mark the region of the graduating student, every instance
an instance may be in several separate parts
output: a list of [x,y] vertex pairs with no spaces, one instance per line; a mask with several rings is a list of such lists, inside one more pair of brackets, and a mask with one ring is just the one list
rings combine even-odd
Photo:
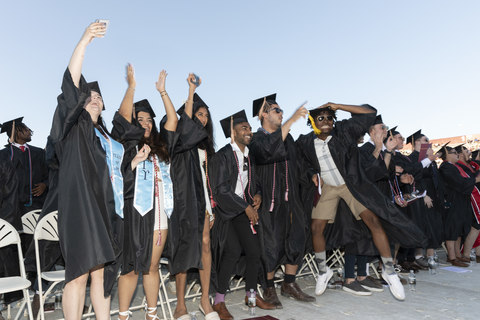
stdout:
[[[444,197],[443,183],[442,178],[438,170],[435,158],[442,155],[438,153],[427,157],[432,162],[428,165],[423,167],[421,178],[415,182],[418,187],[419,191],[427,191],[426,196],[418,201],[417,204],[413,209],[418,208],[425,222],[424,232],[428,239],[426,250],[426,259],[423,255],[422,248],[416,248],[416,261],[421,260],[425,263],[421,265],[428,265],[428,257],[434,257],[434,248],[439,248],[443,241],[443,227]],[[419,158],[422,145],[428,145],[429,141],[428,137],[421,133],[421,129],[407,139],[412,145],[413,149],[412,153],[408,156],[412,163],[418,163],[424,160]]]
[[[480,195],[478,192],[480,185],[478,182],[473,190],[471,196],[472,208],[474,216],[472,220],[471,230],[470,231],[465,239],[463,250],[463,254],[459,257],[456,258],[464,262],[470,262],[470,253],[475,241],[479,237],[480,221]],[[455,165],[463,171],[461,176],[469,176],[475,178],[480,174],[479,170],[479,166],[474,162],[470,161],[471,153],[463,144],[462,145],[456,146],[455,149],[457,151],[459,158]]]
[[[217,220],[211,233],[218,236],[212,240],[214,251],[219,251],[217,257],[214,261],[218,274],[218,287],[213,308],[219,315],[222,320],[234,319],[226,307],[224,297],[229,285],[230,279],[236,265],[240,258],[242,251],[245,251],[245,270],[243,274],[245,279],[246,304],[252,290],[256,293],[260,267],[260,241],[256,230],[259,219],[258,210],[262,201],[259,185],[256,176],[255,165],[249,156],[249,148],[253,135],[244,110],[220,121],[223,130],[226,138],[232,137],[232,142],[225,146],[216,153],[212,164],[215,169],[212,173],[212,184],[214,199],[217,204],[214,210],[217,214]],[[264,301],[260,296],[256,294],[256,304],[261,309],[275,309],[275,306]]]
[[[171,144],[175,145],[179,134],[173,131],[163,130],[161,135],[158,131],[154,120],[156,115],[147,99],[133,103],[136,82],[133,68],[130,64],[127,68],[127,77],[128,87],[123,101],[120,107],[119,112],[126,120],[144,133],[142,139],[138,145],[125,155],[125,161],[132,161],[142,149],[149,155],[147,160],[137,163],[132,163],[132,168],[135,178],[131,180],[132,185],[125,186],[125,195],[123,248],[121,274],[118,285],[119,307],[119,319],[128,319],[130,314],[128,310],[134,293],[137,287],[138,273],[143,272],[143,286],[146,297],[146,319],[158,319],[156,312],[160,281],[158,269],[160,260],[167,237],[168,229],[168,217],[173,211],[173,188],[170,176],[170,158],[167,148],[166,138],[172,140]],[[176,127],[177,119],[173,106],[167,110],[167,120],[163,123],[166,128],[171,130]],[[165,91],[165,84],[166,72],[162,71],[156,84],[157,89],[160,93]],[[112,136],[122,136],[121,132],[117,132],[116,128],[123,128],[115,125]],[[169,99],[167,94],[161,96],[165,99]]]
[[[48,171],[45,160],[45,153],[44,149],[35,147],[29,144],[32,137],[33,131],[22,122],[23,117],[3,123],[0,133],[6,132],[9,137],[9,142],[5,148],[0,151],[4,159],[9,159],[14,166],[17,173],[18,181],[18,186],[17,190],[20,213],[22,215],[32,210],[41,209],[48,193]],[[28,241],[22,241],[22,248],[26,249],[29,245],[32,237],[28,237]],[[20,229],[22,228],[20,219],[20,224]]]
[[[65,261],[65,287],[63,297],[63,310],[65,319],[80,319],[83,312],[87,279],[91,276],[90,294],[97,319],[103,320],[110,319],[110,291],[114,281],[108,281],[109,271],[121,251],[115,235],[116,220],[123,217],[123,174],[127,168],[131,170],[131,163],[122,163],[125,148],[108,134],[101,115],[104,105],[98,83],[87,83],[81,73],[86,47],[95,38],[102,38],[106,31],[104,24],[92,23],[85,31],[74,51],[64,75],[62,85],[62,93],[57,97],[58,103],[54,116],[50,135],[53,141],[59,164],[58,183],[58,226],[61,250]],[[143,133],[138,136],[124,129],[123,143],[133,141],[130,145],[135,146]],[[123,124],[125,128],[132,126],[116,112],[115,118],[116,124]],[[140,151],[138,161],[145,161],[146,155]]]
[[476,190],[475,184],[480,182],[480,176],[471,177],[459,166],[455,164],[459,161],[458,153],[454,148],[444,145],[441,149],[443,161],[439,169],[443,179],[445,188],[445,200],[444,233],[448,254],[447,262],[451,262],[453,266],[466,267],[469,265],[460,260],[461,256],[460,248],[462,236],[466,236],[473,231],[472,224],[473,220],[476,219],[472,208],[472,200],[473,191],[478,196],[478,189]]
[[265,301],[274,305],[278,308],[282,308],[274,286],[274,274],[279,265],[285,264],[285,277],[281,289],[281,295],[288,297],[292,297],[299,301],[312,302],[316,299],[303,292],[295,281],[296,272],[304,257],[306,234],[305,219],[298,187],[302,176],[302,171],[296,153],[294,140],[289,133],[291,125],[301,118],[306,116],[307,112],[303,105],[295,111],[294,115],[282,125],[283,111],[275,100],[277,94],[273,94],[253,101],[253,117],[258,116],[262,126],[256,132],[250,146],[250,153],[257,166],[257,178],[261,183],[262,205],[259,209],[260,222],[258,227],[261,237],[260,242],[267,269],[267,289],[264,295]]
[[[356,219],[364,222],[371,232],[373,240],[381,256],[383,264],[382,276],[389,284],[390,289],[395,297],[401,300],[405,298],[404,290],[394,269],[387,236],[386,229],[392,243],[417,244],[423,242],[424,236],[381,192],[365,175],[362,165],[357,144],[358,137],[364,134],[375,120],[376,110],[368,105],[357,106],[328,103],[318,108],[310,111],[314,130],[309,134],[301,135],[297,141],[297,146],[303,159],[311,167],[306,171],[311,181],[310,186],[311,198],[313,201],[316,186],[320,183],[323,187],[320,199],[316,207],[312,211],[312,225],[313,245],[320,272],[317,281],[316,294],[320,295],[325,291],[327,283],[334,273],[326,265],[326,245],[325,238],[323,233],[328,222],[332,223],[335,219],[338,204],[341,199],[345,200]],[[352,113],[351,119],[336,122],[334,127],[335,114],[337,109]],[[360,239],[353,239],[354,235],[349,235],[352,243]],[[321,177],[319,181],[317,174]]]
[[[192,268],[198,269],[202,288],[202,294],[199,307],[207,320],[219,319],[217,312],[213,311],[209,298],[211,267],[211,253],[210,230],[214,222],[212,206],[214,206],[209,177],[210,161],[215,152],[214,148],[213,127],[209,110],[206,104],[195,92],[197,85],[201,85],[201,80],[196,84],[194,74],[190,74],[187,80],[189,87],[189,93],[187,101],[177,112],[181,116],[176,128],[168,131],[177,131],[180,135],[178,143],[172,145],[173,141],[167,140],[171,158],[171,177],[174,182],[173,186],[174,198],[174,211],[170,219],[168,246],[168,256],[171,262],[170,267],[170,272],[176,279],[177,304],[174,315],[175,319],[190,320],[185,303],[185,289],[188,270]],[[164,90],[161,95],[167,94]],[[164,99],[164,103],[170,103]]]

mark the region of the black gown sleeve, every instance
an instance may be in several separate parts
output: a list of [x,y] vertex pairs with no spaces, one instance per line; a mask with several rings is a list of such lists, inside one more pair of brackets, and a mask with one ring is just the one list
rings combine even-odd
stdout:
[[[366,113],[352,114],[352,117],[346,120],[338,121],[335,124],[334,132],[332,132],[335,136],[343,141],[346,145],[350,145],[353,141],[355,142],[368,131],[369,127],[373,124],[376,116],[376,112],[372,113]],[[363,105],[361,106],[366,107],[376,111],[376,109],[368,105]]]
[[250,144],[250,151],[254,158],[255,163],[258,165],[264,165],[271,164],[276,162],[283,161],[287,155],[287,150],[283,141],[281,128],[278,128],[276,131],[270,134],[266,134],[260,131],[254,134],[254,138]]
[[54,115],[50,135],[54,142],[63,140],[77,123],[78,119],[82,114],[84,110],[83,107],[87,98],[92,95],[86,81],[82,74],[79,84],[79,89],[74,84],[69,69],[67,68],[64,74],[62,85],[62,93],[57,98],[58,103]]
[[466,178],[462,176],[458,170],[458,168],[453,165],[449,163],[442,163],[439,170],[442,175],[442,177],[447,184],[452,188],[458,192],[465,195],[470,195],[475,187],[475,178],[473,177]]
[[208,133],[200,122],[195,121],[191,118],[185,113],[182,114],[178,123],[176,132],[178,132],[179,136],[178,143],[168,147],[171,149],[171,156],[172,158],[177,154],[185,152],[197,147],[198,143],[207,137]]

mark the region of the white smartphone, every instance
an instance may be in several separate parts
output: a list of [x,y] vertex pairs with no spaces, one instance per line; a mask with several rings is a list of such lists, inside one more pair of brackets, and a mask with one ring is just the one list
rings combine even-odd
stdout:
[[102,23],[104,24],[106,29],[105,28],[105,32],[101,32],[97,34],[101,35],[105,35],[109,25],[109,20],[102,19],[98,19],[94,22],[98,23]]

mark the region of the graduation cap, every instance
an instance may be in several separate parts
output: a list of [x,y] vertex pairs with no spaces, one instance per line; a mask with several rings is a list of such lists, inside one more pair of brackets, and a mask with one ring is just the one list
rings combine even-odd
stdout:
[[102,98],[103,105],[103,109],[101,110],[105,110],[105,105],[102,94],[101,93],[99,85],[97,81],[95,81],[93,82],[87,83],[87,85],[90,90],[90,91],[94,91],[98,93]]
[[253,103],[253,114],[252,116],[254,117],[258,116],[260,110],[264,104],[266,102],[270,104],[277,104],[276,99],[276,93],[254,100]]
[[[200,97],[197,93],[194,93],[193,101],[194,101],[192,110],[195,110],[201,107],[205,107],[208,111],[209,107],[206,104]],[[185,107],[185,103],[177,110],[177,114],[181,116],[184,112]]]
[[382,119],[381,115],[377,115],[373,124],[372,123],[372,127],[374,125],[380,124],[384,124],[383,120]]
[[415,141],[419,139],[423,136],[425,136],[421,133],[421,129],[419,130],[411,135],[412,136],[407,137],[406,142],[407,144],[410,143],[413,145]]
[[11,132],[12,130],[13,124],[15,121],[15,125],[21,124],[24,117],[20,117],[13,120],[8,121],[0,125],[1,126],[1,130],[0,133],[8,133],[6,134],[10,137]]
[[[447,145],[451,142],[449,141],[443,145],[436,153],[436,154],[441,153],[442,153],[441,157],[444,161],[446,157],[446,155],[448,150],[447,149]],[[450,150],[453,148],[448,147]]]
[[396,128],[399,126],[396,126],[392,128],[388,131],[388,136],[394,136],[400,133],[397,131],[396,132]]
[[152,108],[147,99],[144,99],[134,103],[135,108],[135,112],[138,118],[138,113],[140,112],[144,112],[149,113],[152,118],[155,118],[156,116]]
[[245,110],[242,110],[230,116],[225,118],[220,121],[221,126],[225,135],[225,138],[229,138],[231,135],[231,117],[233,117],[233,126],[240,123],[247,122],[248,122],[247,116],[246,115]]
[[459,154],[463,152],[464,144],[464,143],[461,144],[454,147],[456,148],[454,148]]

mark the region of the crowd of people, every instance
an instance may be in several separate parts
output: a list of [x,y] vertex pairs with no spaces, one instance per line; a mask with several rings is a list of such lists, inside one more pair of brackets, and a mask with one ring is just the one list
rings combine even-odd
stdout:
[[[419,131],[406,138],[414,150],[407,156],[401,153],[405,139],[397,127],[389,129],[373,106],[327,103],[309,111],[301,105],[286,122],[275,93],[253,101],[253,117],[258,117],[261,127],[253,133],[244,110],[232,110],[232,115],[220,121],[223,132],[232,141],[216,151],[213,132],[214,121],[208,106],[196,92],[202,80],[191,73],[188,77],[188,98],[177,111],[166,90],[167,73],[161,70],[156,85],[166,113],[159,122],[148,100],[135,101],[136,80],[133,66],[127,66],[127,86],[123,100],[113,119],[113,128],[109,133],[102,117],[105,104],[97,82],[87,82],[81,72],[86,49],[93,39],[103,37],[106,30],[103,23],[92,23],[86,30],[74,51],[63,77],[62,87],[45,151],[29,145],[33,131],[20,118],[3,123],[1,132],[7,134],[9,142],[0,153],[1,204],[0,217],[22,230],[21,216],[32,209],[42,209],[40,218],[58,209],[59,246],[42,242],[42,268],[49,271],[55,263],[65,265],[65,284],[62,301],[65,319],[80,319],[84,308],[87,280],[91,278],[90,293],[97,320],[109,319],[111,292],[118,273],[119,320],[130,318],[129,309],[141,272],[146,299],[145,320],[155,320],[160,281],[158,269],[161,256],[168,257],[170,273],[175,276],[177,301],[174,319],[190,320],[185,301],[186,276],[194,271],[202,288],[199,308],[208,320],[233,319],[224,302],[233,274],[245,277],[245,302],[254,297],[258,307],[264,309],[282,309],[282,303],[274,284],[276,270],[283,264],[285,273],[280,294],[306,303],[319,299],[302,291],[295,279],[306,253],[314,254],[318,270],[315,295],[323,295],[334,273],[327,263],[327,250],[343,247],[345,251],[345,291],[362,296],[383,290],[383,286],[367,276],[367,262],[379,258],[382,276],[396,300],[405,300],[404,286],[397,274],[428,269],[427,259],[445,242],[448,250],[448,262],[455,266],[466,267],[473,247],[479,260],[480,196],[477,186],[480,181],[480,153],[473,154],[463,145],[453,147],[445,144],[435,154],[426,135]],[[11,276],[19,268],[13,264],[14,248],[0,249],[0,276]],[[35,271],[34,250],[30,239],[23,234],[27,271]],[[296,140],[288,133],[293,123],[306,120],[306,132]],[[337,110],[350,113],[350,119],[337,121]],[[5,303],[20,298],[14,294],[4,296]],[[263,295],[257,294],[258,284],[263,288]],[[365,133],[371,138],[361,145]],[[436,158],[443,160],[438,168]]]

